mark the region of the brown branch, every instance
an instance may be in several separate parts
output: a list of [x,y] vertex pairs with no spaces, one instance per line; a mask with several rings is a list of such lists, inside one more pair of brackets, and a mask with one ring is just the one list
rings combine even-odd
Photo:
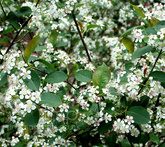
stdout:
[[43,109],[44,109],[54,114],[55,115],[57,114],[53,112],[49,109],[45,107],[44,107],[41,105],[33,101],[32,102],[34,103]]
[[37,2],[35,6],[36,8],[38,4],[39,4],[40,0],[37,0]]
[[87,47],[83,38],[80,30],[77,22],[76,19],[74,12],[73,11],[72,15],[77,29],[82,42],[85,49],[87,55],[90,62],[92,62],[92,61],[89,54]]
[[5,53],[6,55],[8,53],[11,48],[14,44],[19,34],[22,30],[27,24],[32,17],[34,15],[31,15],[24,23],[17,33],[16,35],[9,46]]
[[0,0],[0,4],[3,12],[5,16],[6,18],[7,16],[2,5],[1,1]]
[[76,89],[72,84],[67,81],[65,81],[66,83],[70,85],[70,86],[76,90]]
[[[28,23],[33,16],[34,15],[30,15],[30,17],[24,22],[22,26],[19,30],[20,31],[17,31],[16,35],[7,49],[4,55],[8,53],[11,48],[14,44],[18,36],[22,30]],[[34,7],[37,7],[38,3],[39,5],[40,0],[37,0],[36,6]],[[3,58],[1,62],[0,65],[3,61]]]
[[[162,52],[162,51],[161,49],[158,55],[152,68],[149,74],[150,75],[153,71],[153,69],[154,69],[159,58]],[[141,88],[138,93],[138,95],[139,95],[144,87],[144,86],[148,80],[149,78],[149,76],[148,77],[144,82]]]
[[[5,18],[7,18],[7,14],[6,14],[1,2],[0,0],[0,5],[5,16]],[[15,29],[16,32],[18,30],[14,27],[16,26],[13,26],[11,23],[10,25]]]
[[[139,91],[138,92],[137,96],[141,93],[143,89],[145,84],[146,84],[149,79],[149,75],[153,72],[153,68],[154,69],[159,58],[162,52],[162,49],[161,49],[158,55],[152,68],[147,78],[148,79],[145,79],[143,83],[141,84],[143,84]],[[130,106],[134,101],[134,99],[133,99],[128,106],[129,108]]]

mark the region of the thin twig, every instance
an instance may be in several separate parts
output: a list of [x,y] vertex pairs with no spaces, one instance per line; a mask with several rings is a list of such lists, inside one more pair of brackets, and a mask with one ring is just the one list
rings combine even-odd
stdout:
[[0,0],[0,4],[3,12],[5,16],[6,18],[7,16],[2,5],[1,1]]
[[48,73],[37,68],[29,66],[31,67],[31,68],[36,70],[45,74],[49,74]]
[[40,0],[37,0],[37,2],[35,6],[36,8],[38,4],[39,4]]
[[153,68],[154,69],[159,58],[162,52],[162,49],[161,49],[158,55],[152,68],[150,72],[150,73],[153,72]]
[[21,40],[29,33],[26,33],[23,37],[15,42],[13,43],[17,43],[21,42]]
[[127,134],[128,133],[125,133],[126,137],[127,137],[129,142],[130,142],[131,147],[134,147],[133,143],[132,143]]
[[160,97],[161,97],[161,93],[160,92],[157,98],[157,99],[154,110],[153,109],[153,113],[155,111],[157,106],[158,106]]
[[76,89],[72,84],[67,81],[65,81],[66,83],[70,85],[70,86],[76,90]]
[[33,101],[31,101],[40,107],[44,109],[49,111],[55,115],[57,114],[53,112],[49,109],[45,107],[44,107],[41,105]]
[[76,25],[76,27],[78,31],[80,37],[84,47],[87,55],[90,62],[92,62],[92,61],[89,54],[88,50],[83,38],[80,30],[77,22],[76,19],[74,12],[72,14],[74,21]]
[[5,53],[6,54],[9,52],[10,48],[14,45],[15,41],[17,38],[19,34],[22,30],[27,24],[32,17],[34,15],[31,15],[24,23],[17,33],[16,35],[9,46]]
[[[29,21],[33,16],[34,15],[29,15],[31,16],[27,19],[19,30],[19,32],[18,30],[16,35],[7,49],[4,55],[8,53],[10,49],[14,44],[19,34],[22,30],[28,23]],[[40,0],[38,0],[36,4],[36,8],[37,6],[38,5]],[[0,61],[3,62],[3,61],[4,60]]]
[[[162,52],[162,51],[161,49],[158,55],[152,68],[149,74],[149,75],[153,72],[153,68],[154,69],[159,58]],[[138,95],[139,95],[144,87],[144,86],[148,80],[150,78],[148,77],[144,82],[140,90],[139,89]]]
[[97,106],[98,106],[98,110],[100,113],[100,106],[98,101]]
[[[139,91],[138,92],[137,96],[140,94],[148,80],[149,80],[149,76],[153,71],[160,56],[162,52],[162,49],[161,49],[158,55],[152,68],[148,76],[142,84],[143,84]],[[128,106],[129,108],[130,106],[134,101],[134,99],[133,99]]]
[[[7,15],[5,11],[1,2],[0,0],[0,5],[5,16],[6,19],[7,17]],[[15,30],[16,32],[17,30],[14,25],[10,24]]]

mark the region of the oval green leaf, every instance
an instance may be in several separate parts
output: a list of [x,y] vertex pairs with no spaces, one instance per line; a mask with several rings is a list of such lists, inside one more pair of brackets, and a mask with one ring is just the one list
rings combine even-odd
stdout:
[[131,39],[124,37],[123,36],[122,42],[127,49],[128,49],[130,53],[133,53],[134,51],[134,44]]
[[58,96],[53,93],[45,92],[47,93],[43,93],[41,96],[41,99],[40,104],[44,104],[50,107],[57,107],[62,104],[62,102],[59,96]]
[[144,47],[143,47],[139,49],[134,52],[132,58],[133,60],[140,57],[141,56],[146,53],[150,51],[153,51],[155,49],[151,46],[146,46]]
[[91,24],[87,26],[87,30],[98,27],[101,27],[98,25],[93,25]]
[[153,78],[153,80],[161,82],[165,82],[165,72],[159,71],[155,71],[153,72],[148,76],[154,77]]
[[156,24],[155,29],[158,31],[160,31],[161,28],[165,28],[165,21],[160,21]]
[[140,106],[134,106],[128,109],[130,110],[127,111],[127,115],[132,116],[134,121],[136,122],[134,123],[141,124],[145,124],[149,122],[150,120],[150,116],[146,109]]
[[152,134],[148,135],[150,136],[151,141],[157,144],[161,143],[160,142],[159,137],[156,135]]
[[152,35],[157,35],[157,30],[156,32],[155,28],[151,27],[147,27],[149,28],[145,28],[147,29],[145,30],[147,34],[147,35],[154,34]]
[[24,79],[24,82],[27,87],[32,90],[38,91],[39,89],[41,80],[40,79],[38,74],[33,70],[31,70],[31,79]]
[[110,133],[110,135],[106,138],[105,142],[107,146],[108,145],[110,147],[115,147],[116,146],[116,142],[117,138],[115,132],[114,132]]
[[55,72],[56,70],[53,66],[53,65],[46,61],[42,59],[38,59],[35,61],[38,61],[42,63],[48,67],[50,69]]
[[50,44],[51,42],[53,46],[55,44],[57,40],[58,32],[55,30],[54,29],[51,33],[50,38]]
[[65,81],[67,78],[67,76],[64,72],[60,71],[56,71],[58,72],[53,72],[47,75],[45,79],[47,81],[45,82],[52,83],[59,83]]
[[67,42],[59,41],[55,43],[55,47],[64,47],[68,45],[68,43]]
[[28,60],[30,56],[37,46],[39,44],[40,38],[39,34],[33,38],[28,44],[26,48],[25,47],[24,56],[25,62],[28,62]]
[[101,91],[101,89],[105,87],[105,85],[109,82],[110,78],[110,72],[108,68],[104,62],[102,65],[97,68],[93,74],[93,82],[95,86],[99,86],[99,90]]
[[42,49],[47,49],[47,47],[45,46],[40,46],[36,47],[35,51],[38,52],[40,52],[44,50]]
[[0,79],[0,87],[5,85],[8,81],[7,80],[7,73],[1,72]]
[[144,27],[142,26],[135,26],[137,27],[133,27],[129,29],[126,31],[121,35],[119,40],[123,37],[129,34],[135,29],[142,29]]
[[34,109],[36,110],[31,111],[31,113],[27,113],[23,119],[25,123],[27,126],[31,126],[32,127],[37,125],[38,123],[39,117],[39,113],[38,109]]
[[75,77],[78,81],[85,82],[90,82],[92,79],[92,72],[88,70],[82,70],[78,71],[75,75]]
[[145,18],[145,16],[142,10],[136,6],[132,4],[131,5],[135,10],[138,14],[144,18]]
[[29,16],[32,12],[31,8],[27,6],[22,6],[24,7],[21,7],[17,14],[17,15],[21,15],[22,17],[22,15]]

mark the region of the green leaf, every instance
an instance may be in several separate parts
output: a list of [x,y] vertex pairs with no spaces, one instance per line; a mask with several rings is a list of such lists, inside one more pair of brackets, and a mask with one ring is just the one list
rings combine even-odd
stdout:
[[7,43],[9,39],[9,38],[10,37],[7,36],[3,37],[0,41],[0,43]]
[[159,138],[159,137],[153,134],[148,135],[150,136],[151,141],[157,144],[159,144],[160,143]]
[[131,145],[129,141],[127,140],[129,139],[123,139],[121,143],[121,146],[124,147],[131,147]]
[[101,91],[101,89],[105,87],[106,83],[107,85],[110,79],[110,75],[111,77],[110,72],[108,68],[104,62],[102,65],[97,68],[93,74],[93,82],[95,86],[99,86],[99,90]]
[[135,29],[142,29],[144,27],[142,26],[135,26],[137,27],[133,27],[124,32],[120,37],[119,40],[123,37],[129,34]]
[[161,82],[165,82],[165,72],[159,71],[155,71],[153,72],[148,76],[154,77],[153,78],[153,80]]
[[41,52],[43,49],[47,49],[47,47],[46,46],[39,46],[35,48],[36,53],[37,52]]
[[130,53],[133,53],[134,51],[134,44],[131,39],[124,37],[123,36],[122,42],[127,49],[128,49]]
[[145,30],[147,34],[147,35],[154,34],[152,35],[157,35],[157,31],[154,29],[156,28],[150,27],[146,28]]
[[22,147],[26,146],[26,144],[22,142],[17,143],[14,147]]
[[33,38],[28,44],[25,49],[24,54],[25,63],[26,61],[27,63],[30,56],[37,46],[39,44],[40,38],[39,34]]
[[40,104],[44,104],[50,107],[57,107],[62,104],[62,102],[59,96],[58,96],[53,93],[45,92],[47,93],[43,93],[41,96],[41,99]]
[[7,19],[10,23],[19,21],[19,19],[18,15],[17,15],[12,11],[10,11],[7,16]]
[[140,124],[145,124],[149,122],[150,120],[150,116],[146,109],[140,106],[134,106],[128,109],[130,110],[127,111],[127,115],[132,116],[133,116],[133,121],[134,119],[135,123]]
[[106,124],[103,120],[103,122],[101,122],[100,126],[98,128],[99,133],[106,133],[107,131],[112,129],[113,122],[112,121],[107,123]]
[[160,145],[160,147],[165,147],[165,143],[161,144],[163,145]]
[[32,12],[31,8],[27,6],[22,6],[24,7],[21,7],[17,14],[17,15],[21,15],[22,17],[22,15],[29,16]]
[[4,45],[0,45],[0,49],[3,49],[5,46]]
[[152,27],[153,25],[153,27],[156,26],[156,24],[160,21],[156,18],[151,16],[151,19],[149,21]]
[[7,21],[17,29],[20,27],[19,23],[18,23],[20,20],[19,16],[17,15],[12,11],[10,11],[7,16]]
[[68,43],[67,42],[59,41],[55,43],[55,47],[64,47],[68,45]]
[[74,64],[72,67],[72,72],[75,72],[78,68],[79,70],[79,65],[78,64]]
[[165,82],[161,82],[161,86],[165,88]]
[[39,77],[37,73],[33,70],[31,70],[31,79],[24,79],[24,81],[27,87],[32,90],[38,91],[40,86],[40,82],[41,82]]
[[149,138],[150,139],[147,133],[146,135],[143,131],[141,134],[141,139],[140,137],[139,143],[141,143],[146,144],[144,143],[148,142]]
[[78,71],[75,75],[75,77],[78,81],[85,82],[90,82],[92,79],[92,72],[88,70],[82,70]]
[[144,47],[143,47],[139,49],[134,52],[132,58],[133,60],[140,57],[141,56],[146,53],[150,51],[153,51],[155,49],[151,46],[146,46]]
[[0,79],[0,87],[5,85],[7,82],[7,73],[1,72]]
[[91,24],[87,26],[87,30],[98,27],[101,27],[98,25],[93,25]]
[[165,28],[165,21],[159,21],[155,27],[156,31],[160,31],[161,28]]
[[3,31],[2,35],[6,34],[15,30],[13,27],[9,26],[6,30]]
[[84,129],[88,126],[87,125],[84,121],[76,121],[75,124],[76,128],[80,130]]
[[106,139],[105,142],[107,145],[111,147],[115,147],[117,138],[116,139],[116,135],[113,131]]
[[48,67],[50,69],[55,72],[56,70],[53,66],[53,65],[46,61],[42,59],[38,59],[35,61],[38,61],[42,63]]
[[50,38],[50,44],[51,42],[53,46],[54,46],[57,40],[58,32],[55,30],[53,30],[51,34],[49,40]]
[[136,6],[130,3],[131,5],[135,10],[138,14],[144,18],[145,18],[145,16],[142,10]]
[[92,107],[91,105],[90,112],[93,114],[95,114],[100,111],[99,110],[97,103],[92,103]]
[[28,126],[35,127],[38,123],[39,117],[39,113],[38,109],[34,109],[36,110],[31,111],[31,113],[27,113],[23,119],[26,125]]
[[47,75],[45,79],[47,81],[45,82],[52,83],[59,83],[65,81],[67,78],[67,76],[64,72],[60,71],[55,71],[57,72],[53,72]]
[[148,96],[144,95],[140,98],[141,106],[146,107],[148,104],[150,98]]
[[105,112],[106,112],[112,115],[116,113],[115,109],[113,112],[111,109],[113,107],[115,107],[113,103],[108,103],[105,108]]

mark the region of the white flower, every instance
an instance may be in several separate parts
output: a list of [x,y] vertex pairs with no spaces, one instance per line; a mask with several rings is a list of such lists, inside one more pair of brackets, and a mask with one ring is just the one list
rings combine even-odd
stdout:
[[91,116],[90,118],[88,115],[87,120],[84,120],[84,122],[85,122],[89,125],[93,124],[95,122],[93,117]]
[[112,120],[112,116],[110,114],[106,113],[104,116],[105,123],[109,123],[107,122]]
[[154,126],[155,132],[162,132],[162,127],[159,123]]
[[24,111],[28,111],[26,112],[30,113],[32,109],[33,111],[36,107],[32,102],[31,100],[28,100],[26,101],[27,105],[26,103]]
[[59,113],[56,119],[56,120],[60,122],[65,120],[65,114]]
[[13,135],[12,137],[11,146],[15,146],[19,141],[19,139],[14,137]]

